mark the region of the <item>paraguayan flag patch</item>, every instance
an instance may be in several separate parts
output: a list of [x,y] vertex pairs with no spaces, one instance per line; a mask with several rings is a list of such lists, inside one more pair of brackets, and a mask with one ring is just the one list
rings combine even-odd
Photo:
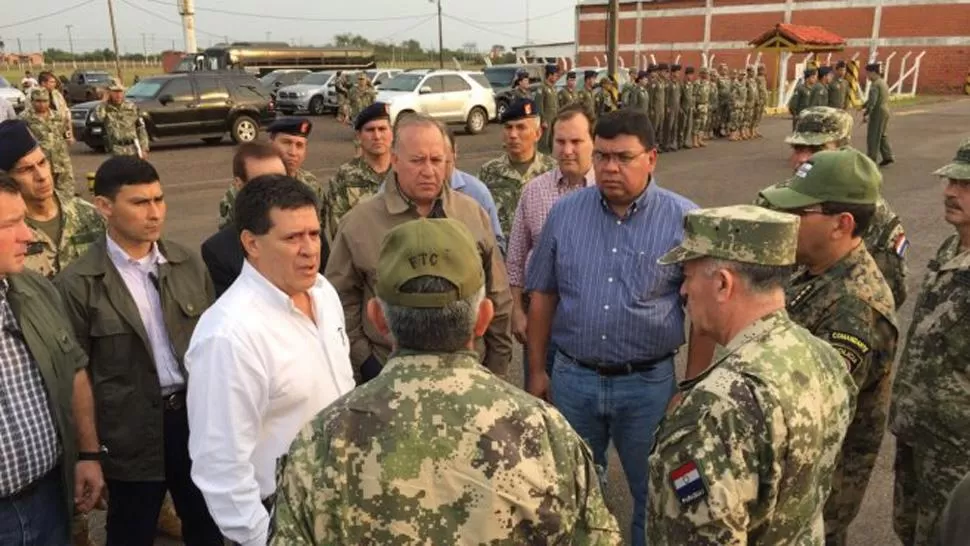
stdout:
[[805,178],[813,167],[813,164],[809,162],[806,162],[799,166],[799,167],[795,174],[796,177]]
[[690,504],[705,497],[707,493],[702,477],[695,463],[691,461],[673,470],[670,474],[670,478],[676,494],[682,505]]

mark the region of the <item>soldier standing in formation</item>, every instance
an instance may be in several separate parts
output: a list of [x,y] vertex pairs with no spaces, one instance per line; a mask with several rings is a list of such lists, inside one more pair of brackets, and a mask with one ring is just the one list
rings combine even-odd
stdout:
[[[955,228],[956,233],[946,238],[928,264],[895,380],[890,427],[896,438],[894,505],[894,530],[904,545],[919,546],[963,544],[967,537],[962,535],[959,542],[936,542],[932,538],[950,492],[970,469],[970,387],[967,382],[967,367],[970,360],[970,323],[966,320],[970,304],[967,281],[970,275],[970,140],[964,140],[953,161],[932,173],[944,180],[944,220]],[[966,526],[967,512],[954,514]]]
[[640,70],[637,74],[634,84],[629,93],[628,99],[629,103],[624,103],[623,107],[641,111],[645,113],[649,113],[649,93],[645,84],[648,74],[646,70]]
[[757,84],[753,67],[749,66],[744,70],[743,83],[745,95],[745,99],[743,121],[741,126],[740,137],[743,140],[749,140],[753,138],[753,127],[755,114],[755,110],[758,98]]
[[744,80],[745,71],[739,70],[735,70],[734,79],[731,83],[731,105],[729,127],[728,126],[729,135],[728,140],[733,141],[742,140],[742,131],[745,114],[745,107],[747,96],[747,89]]
[[535,100],[542,131],[538,147],[539,151],[545,154],[551,153],[553,138],[553,124],[560,106],[555,86],[559,76],[558,67],[554,65],[547,65],[544,70],[545,78],[538,91]]
[[638,73],[637,68],[630,68],[628,71],[628,81],[622,85],[620,92],[620,103],[623,108],[629,107],[631,99],[630,95],[636,85]]
[[679,147],[677,140],[681,103],[681,89],[680,73],[682,69],[681,65],[674,64],[662,73],[665,80],[665,91],[666,95],[665,99],[666,107],[663,130],[663,136],[661,142],[661,151],[670,152],[678,151]]
[[678,122],[678,130],[677,143],[679,147],[689,149],[694,147],[692,137],[696,98],[696,89],[697,85],[694,67],[689,66],[684,69],[685,80],[681,85],[681,95],[680,116]]
[[732,90],[733,84],[729,68],[724,62],[719,66],[717,82],[718,88],[717,98],[718,106],[718,114],[716,122],[718,130],[714,133],[716,137],[726,137],[730,136],[730,122],[732,114],[733,106]]
[[592,117],[594,124],[597,117],[594,98],[595,90],[595,79],[597,75],[597,71],[593,70],[586,70],[584,73],[584,85],[582,89],[577,92],[577,100]]
[[478,177],[489,189],[496,203],[503,233],[511,233],[511,225],[523,186],[537,176],[555,168],[556,163],[553,158],[538,151],[536,147],[541,130],[533,101],[526,99],[512,103],[504,112],[501,121],[503,125],[503,142],[505,150],[500,157],[488,161],[482,165]]
[[699,71],[699,78],[694,88],[695,100],[695,110],[691,138],[693,147],[706,147],[705,140],[709,134],[712,101],[716,95],[716,87],[709,79],[709,69],[702,66]]
[[664,126],[666,110],[666,88],[665,83],[662,77],[660,65],[651,65],[648,70],[651,78],[649,86],[649,97],[650,101],[649,116],[650,121],[656,132],[658,140]]
[[124,87],[115,80],[108,87],[107,98],[96,107],[95,116],[103,123],[105,149],[110,154],[116,156],[123,155],[140,157],[146,159],[149,151],[149,138],[139,110],[135,104],[124,97]]
[[802,80],[798,82],[789,100],[787,107],[789,112],[792,116],[792,126],[794,130],[800,112],[805,109],[811,107],[811,100],[812,90],[817,80],[817,70],[810,68],[804,70],[804,76]]
[[530,78],[527,72],[521,71],[516,73],[513,82],[513,88],[512,92],[513,96],[513,100],[520,99],[533,99],[533,92],[531,88]]
[[575,71],[569,71],[566,75],[566,84],[558,93],[558,99],[560,108],[563,108],[573,103],[578,101],[578,91],[576,88],[577,75]]
[[804,268],[794,276],[786,291],[787,308],[793,320],[833,346],[842,356],[859,391],[854,417],[846,435],[824,512],[826,543],[835,546],[845,545],[848,526],[858,513],[884,436],[891,395],[892,365],[896,350],[898,329],[892,293],[861,238],[874,215],[882,179],[876,164],[852,147],[838,150],[818,152],[805,162],[786,184],[760,192],[771,207],[801,216],[797,261]]
[[762,138],[762,134],[758,130],[762,121],[769,97],[766,75],[766,71],[765,66],[759,64],[757,68],[757,75],[756,79],[757,87],[757,98],[755,108],[753,127],[753,134],[754,138]]
[[[871,63],[866,66],[866,75],[870,82],[869,94],[864,106],[863,123],[868,123],[867,134],[867,155],[881,167],[894,163],[894,155],[888,140],[887,133],[890,116],[889,103],[889,89],[880,72],[880,67],[878,63]],[[882,160],[878,161],[881,155]]]
[[819,106],[828,106],[829,102],[828,93],[829,85],[834,75],[830,66],[823,66],[818,69],[818,79],[814,84],[811,90],[810,103],[810,107]]
[[846,72],[846,65],[845,61],[839,60],[836,65],[834,75],[830,80],[828,84],[828,106],[834,108],[845,109],[849,102],[848,98],[850,91],[849,81],[845,78]]
[[70,133],[65,131],[63,120],[50,109],[51,103],[50,91],[43,87],[37,87],[31,90],[31,107],[24,110],[20,116],[28,125],[32,133],[39,142],[44,154],[50,162],[51,170],[53,174],[55,187],[58,192],[65,196],[73,197],[77,192],[68,146],[68,140]]
[[655,450],[649,456],[649,544],[823,544],[823,508],[844,437],[852,417],[856,389],[837,351],[796,323],[786,314],[784,288],[796,256],[799,222],[796,216],[743,205],[687,212],[683,242],[660,259],[661,264],[683,264],[685,277],[680,290],[694,329],[714,338],[721,347],[714,361],[698,375],[681,384],[682,398],[670,408],[658,431]]
[[343,124],[347,124],[351,123],[349,108],[349,85],[347,77],[343,72],[338,71],[335,77],[334,89],[336,96],[338,106],[337,113],[337,122]]
[[362,155],[341,165],[329,183],[327,201],[329,205],[328,217],[323,225],[327,239],[331,241],[337,230],[337,226],[341,218],[359,202],[368,198],[377,193],[391,169],[391,152],[393,138],[388,105],[382,102],[375,102],[360,113],[354,121],[354,128],[361,145]]

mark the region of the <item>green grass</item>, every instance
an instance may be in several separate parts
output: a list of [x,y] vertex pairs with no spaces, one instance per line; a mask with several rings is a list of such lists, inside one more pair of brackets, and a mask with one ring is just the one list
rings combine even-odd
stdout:
[[[135,76],[143,77],[151,75],[160,74],[164,72],[161,65],[151,65],[149,66],[123,66],[122,71],[125,86],[131,85]],[[59,77],[63,75],[69,77],[75,70],[70,63],[59,63],[53,67],[30,67],[31,72],[36,76],[40,71],[51,69]],[[24,69],[0,67],[0,75],[7,79],[11,84],[18,86],[24,74]],[[115,76],[115,67],[111,62],[106,66],[102,63],[79,63],[78,69],[105,71]]]

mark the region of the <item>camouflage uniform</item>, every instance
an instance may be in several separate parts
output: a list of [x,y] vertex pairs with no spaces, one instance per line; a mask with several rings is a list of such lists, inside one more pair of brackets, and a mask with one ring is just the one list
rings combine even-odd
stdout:
[[349,83],[346,74],[341,74],[336,80],[334,86],[338,106],[337,113],[337,118],[338,122],[351,122],[349,107]]
[[511,226],[523,186],[536,177],[555,168],[556,160],[537,151],[527,171],[522,175],[514,168],[508,155],[504,154],[498,158],[485,162],[479,172],[478,177],[489,189],[496,203],[503,233],[511,233]]
[[607,83],[607,79],[605,78],[599,89],[595,94],[594,98],[595,104],[595,111],[598,116],[618,110],[619,106],[618,95],[612,83]]
[[763,71],[759,69],[756,80],[757,86],[757,98],[755,106],[755,111],[754,120],[752,126],[755,135],[760,137],[758,130],[762,121],[769,96],[767,81]]
[[718,117],[717,122],[721,135],[723,136],[730,132],[730,122],[732,118],[733,102],[732,94],[733,82],[725,66],[718,79],[718,91],[717,95],[718,105]]
[[745,117],[744,124],[744,128],[747,132],[748,138],[753,137],[754,133],[755,121],[757,114],[759,95],[758,83],[753,71],[749,71],[745,80],[746,88]]
[[649,114],[649,94],[646,87],[640,84],[635,84],[630,91],[627,99],[629,102],[624,104],[624,107],[642,111]]
[[694,87],[694,97],[695,107],[693,129],[693,138],[699,141],[705,138],[710,126],[711,100],[715,93],[716,89],[709,80],[698,80],[699,84]]
[[368,78],[358,79],[358,83],[349,90],[348,94],[350,105],[350,119],[351,123],[363,109],[374,103],[376,99],[376,92]]
[[[327,215],[330,208],[329,203],[329,195],[313,173],[301,168],[292,177],[302,182],[312,189],[317,198],[320,205],[321,217],[324,221],[328,219]],[[218,226],[220,230],[233,222],[233,213],[235,200],[239,190],[231,182],[219,204],[219,219]]]
[[731,81],[731,112],[729,126],[729,133],[737,133],[742,129],[745,113],[745,106],[747,98],[747,89],[744,82],[741,78],[743,73],[736,73],[735,79]]
[[554,87],[546,81],[540,87],[536,99],[537,113],[543,128],[543,132],[538,144],[539,151],[548,154],[552,152],[553,136],[553,126],[560,107],[558,96]]
[[113,155],[137,155],[138,151],[135,145],[135,140],[139,142],[142,152],[147,153],[149,149],[149,140],[147,132],[140,118],[138,107],[131,101],[125,100],[119,106],[105,100],[96,107],[96,117],[102,121],[104,128],[104,141],[106,151]]
[[693,119],[695,107],[696,88],[698,84],[697,81],[684,80],[681,85],[681,94],[680,115],[678,123],[678,132],[677,145],[681,148],[693,148],[693,142],[691,137],[693,129]]
[[36,113],[31,106],[21,113],[20,117],[25,121],[50,163],[52,173],[57,191],[67,197],[73,197],[77,191],[63,123],[63,120],[51,111],[44,115]]
[[[856,388],[838,352],[792,321],[782,308],[751,322],[724,346],[717,348],[712,364],[705,371],[680,384],[681,400],[669,410],[658,431],[655,447],[649,458],[649,544],[666,545],[823,544],[822,510],[853,409]],[[686,217],[684,242],[660,260],[661,265],[705,257],[771,266],[785,266],[794,263],[799,221],[790,215],[761,210],[749,205],[693,211]]]
[[[894,530],[904,544],[919,546],[937,544],[931,540],[950,492],[970,469],[970,386],[966,380],[970,369],[970,323],[967,319],[970,308],[970,252],[961,248],[959,234],[946,238],[928,265],[915,308],[904,351],[900,360],[894,385],[890,427],[897,440],[895,467]],[[954,161],[933,173],[944,178],[970,181],[970,139],[963,143]],[[965,513],[959,516],[965,523]]]
[[26,222],[32,233],[31,242],[27,245],[24,266],[50,279],[86,252],[90,244],[101,238],[105,231],[105,223],[103,218],[94,206],[80,198],[55,195],[58,205],[60,226],[57,240],[52,239],[46,232],[38,227],[38,222],[28,217]]
[[373,170],[363,158],[356,158],[340,166],[328,185],[328,201],[330,205],[329,222],[330,237],[334,236],[339,220],[359,202],[366,199],[379,192],[385,177],[389,172],[379,173]]

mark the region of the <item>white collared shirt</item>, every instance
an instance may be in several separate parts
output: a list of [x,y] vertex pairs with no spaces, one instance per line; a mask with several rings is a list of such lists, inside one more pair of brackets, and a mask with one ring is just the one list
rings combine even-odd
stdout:
[[209,510],[224,536],[245,546],[266,546],[269,516],[260,501],[275,492],[275,470],[277,459],[286,453],[296,434],[320,411],[355,387],[342,308],[336,290],[319,274],[310,294],[315,322],[294,306],[292,299],[265,278],[245,260],[240,276],[202,317],[196,326],[185,360],[190,377],[187,400],[190,432],[189,449],[192,460],[192,479],[204,495]]
[[110,259],[122,278],[130,295],[135,303],[148,338],[152,355],[156,368],[162,395],[167,395],[184,389],[185,379],[175,356],[164,318],[159,290],[156,286],[158,279],[158,266],[168,262],[159,250],[157,243],[153,243],[150,252],[142,258],[135,260],[108,235],[107,240],[107,251]]

